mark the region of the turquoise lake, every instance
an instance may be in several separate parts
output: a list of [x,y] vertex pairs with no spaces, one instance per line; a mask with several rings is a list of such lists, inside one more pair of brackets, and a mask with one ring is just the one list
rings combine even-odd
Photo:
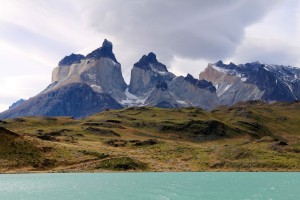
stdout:
[[0,200],[149,200],[212,200],[300,200],[300,173],[234,173],[216,172],[214,173],[105,173],[59,174],[26,174],[0,175]]

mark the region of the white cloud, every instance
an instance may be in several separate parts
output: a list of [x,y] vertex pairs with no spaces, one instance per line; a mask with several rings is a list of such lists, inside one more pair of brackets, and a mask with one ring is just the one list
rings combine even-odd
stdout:
[[270,39],[252,38],[247,38],[241,45],[237,50],[235,56],[229,59],[227,59],[237,63],[242,63],[249,62],[258,61],[269,64],[274,64],[289,65],[297,67],[300,67],[300,47],[292,44],[287,43],[286,41]]
[[199,72],[203,71],[211,61],[203,59],[195,59],[195,60],[183,58],[176,56],[175,55],[170,64],[169,72],[170,71],[174,73],[174,74],[178,76],[179,75],[186,76],[188,72],[196,78],[198,78],[199,74]]
[[2,111],[7,110],[9,105],[5,104],[1,104],[0,102],[0,111]]
[[239,63],[258,61],[271,64],[277,64],[297,66],[300,67],[300,14],[299,16],[300,2],[297,0],[289,0],[282,3],[274,9],[260,22],[246,28],[245,38],[243,41],[238,47],[234,55],[226,59]]
[[1,2],[0,13],[0,58],[1,62],[0,67],[0,89],[1,93],[0,95],[1,111],[20,98],[27,98],[35,95],[45,88],[51,82],[51,71],[64,56],[73,52],[81,52],[84,48],[97,45],[97,47],[101,45],[104,35],[86,27],[81,19],[81,15],[69,0],[63,2],[58,0],[48,1],[25,1],[9,0],[11,1]]
[[47,85],[45,84],[45,80],[47,80],[49,76],[41,76],[43,75],[38,76],[35,74],[33,75],[22,75],[10,76],[7,78],[2,78],[0,81],[0,99],[1,109],[5,110],[14,102],[22,98],[25,99],[31,98],[32,94],[37,94],[43,90]]

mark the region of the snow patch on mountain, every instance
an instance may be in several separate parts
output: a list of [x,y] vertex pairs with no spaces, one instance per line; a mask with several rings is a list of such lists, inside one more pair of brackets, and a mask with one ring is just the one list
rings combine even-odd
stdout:
[[139,106],[144,106],[146,105],[145,102],[147,98],[148,98],[152,91],[151,91],[144,95],[139,97],[131,93],[130,93],[128,88],[127,87],[124,93],[126,97],[126,99],[121,100],[119,103],[124,106],[126,107]]
[[163,76],[170,74],[168,71],[161,70],[158,68],[154,66],[156,65],[150,64],[150,69],[154,72],[159,74]]

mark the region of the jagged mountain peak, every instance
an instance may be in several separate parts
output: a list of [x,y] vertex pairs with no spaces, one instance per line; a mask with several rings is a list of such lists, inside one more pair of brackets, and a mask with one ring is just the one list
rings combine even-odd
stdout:
[[208,89],[209,91],[214,92],[216,91],[216,89],[213,85],[212,82],[204,80],[199,80],[195,78],[190,74],[186,74],[188,75],[184,78],[184,80],[201,89]]
[[[258,61],[250,62],[243,64],[236,64],[232,62],[231,62],[228,64],[223,63],[222,61],[219,61],[211,65],[225,69],[229,69],[233,70],[237,68],[245,68],[249,70],[256,70],[260,68],[263,68],[267,66],[273,66],[277,67],[279,65],[268,65],[262,62]],[[283,67],[285,67],[284,65]]]
[[73,53],[69,55],[64,57],[58,64],[59,67],[64,66],[69,66],[76,63],[80,63],[82,59],[98,59],[102,57],[106,57],[110,58],[114,61],[119,64],[119,63],[116,59],[114,54],[112,50],[113,50],[113,44],[109,41],[106,39],[105,39],[102,44],[102,46],[88,54],[86,57],[83,55],[79,54],[75,54]]
[[238,64],[238,65],[231,62],[228,64],[223,63],[222,61],[218,61],[217,63],[210,65],[209,66],[220,72],[222,72],[228,75],[234,76],[242,79],[243,82],[249,82],[248,78],[254,75],[261,75],[265,74],[274,75],[271,71],[276,71],[279,67],[284,69],[288,68],[284,66],[272,65],[265,64],[263,63],[258,61],[246,63],[244,64]]
[[106,39],[103,42],[101,47],[93,51],[86,56],[87,59],[98,59],[102,57],[107,57],[111,59],[115,62],[119,64],[119,62],[117,61],[113,52],[113,46],[111,42]]
[[146,56],[142,56],[147,59],[148,59],[148,61],[153,63],[158,62],[156,56],[153,52],[151,52]]
[[141,59],[136,63],[135,62],[134,67],[143,68],[141,69],[148,70],[156,70],[162,72],[168,72],[168,71],[165,65],[161,63],[157,60],[156,55],[152,52],[151,52],[147,55],[143,55]]
[[225,64],[219,61],[220,62],[210,65],[214,68],[227,74],[240,77],[248,76],[252,74],[253,73],[259,73],[259,74],[263,73],[274,74],[274,75],[291,76],[292,80],[291,81],[295,79],[293,76],[297,78],[300,71],[300,69],[289,66],[277,65],[272,65],[263,63],[259,61],[251,62],[243,64],[239,64],[237,65],[233,63],[227,64]]
[[72,54],[74,53],[70,54],[72,55],[66,56],[58,63],[58,66],[69,66],[75,63],[80,63],[81,60],[85,58],[86,57],[80,54]]
[[110,51],[112,51],[113,46],[112,42],[108,41],[110,40],[104,39],[103,43],[102,44],[102,48],[104,48],[105,50],[105,48],[109,50]]
[[192,75],[188,73],[186,77],[185,76],[185,80],[193,81],[198,79],[195,79]]
[[156,54],[153,53],[153,52],[149,52],[151,53],[148,53],[148,55],[143,55],[139,62],[150,63],[154,63],[158,62],[157,59]]
[[21,99],[17,101],[10,106],[9,105],[9,109],[12,109],[19,106],[25,102],[27,100]]
[[225,69],[229,69],[230,70],[234,69],[238,67],[238,65],[234,64],[236,63],[231,62],[228,64],[226,64],[222,61],[218,61],[217,63],[213,64],[214,66],[219,67]]
[[[70,83],[85,83],[89,85],[93,90],[99,93],[106,93],[110,94],[114,98],[119,100],[125,97],[123,93],[127,86],[123,78],[121,70],[121,65],[117,61],[113,52],[113,46],[111,42],[106,39],[103,42],[101,47],[95,50],[90,53],[85,57],[81,55],[72,54],[68,57],[63,60],[62,64],[66,63],[69,64],[63,67],[59,66],[53,69],[52,76],[52,85],[42,92],[45,93],[60,88]],[[75,65],[72,63],[76,63]]]
[[236,63],[230,62],[229,64],[225,64],[222,60],[219,60],[219,61],[213,64],[210,65],[212,65],[223,68],[234,68],[238,66],[239,65],[234,64]]
[[[292,68],[288,66],[266,64],[258,61],[235,65],[234,63],[227,64],[220,61],[209,66],[204,72],[199,75],[199,77],[213,82],[213,83],[217,89],[217,94],[221,101],[221,103],[231,105],[240,101],[255,100],[259,99],[267,102],[282,101],[293,101],[299,99],[299,85],[300,69]],[[215,71],[211,70],[209,67],[212,67]]]
[[217,66],[222,66],[224,64],[222,60],[220,60],[214,64]]
[[260,64],[263,65],[261,64],[265,64],[259,61],[255,61],[251,63]]
[[152,90],[152,89],[156,87],[156,85],[159,81],[163,81],[167,83],[169,83],[175,76],[175,75],[168,71],[166,65],[163,64],[158,61],[155,54],[151,52],[147,55],[143,55],[141,59],[138,62],[134,64],[134,66],[131,71],[131,76],[129,88],[129,92],[136,95],[140,95],[145,94]]

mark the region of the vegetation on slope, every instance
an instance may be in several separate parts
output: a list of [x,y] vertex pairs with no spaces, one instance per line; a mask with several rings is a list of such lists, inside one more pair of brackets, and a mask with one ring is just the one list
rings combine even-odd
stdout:
[[0,172],[54,171],[59,172],[128,170],[133,171],[300,171],[300,102],[286,103],[275,103],[270,105],[259,101],[253,101],[237,104],[231,107],[220,107],[210,112],[197,108],[166,109],[146,107],[135,107],[118,110],[109,110],[81,120],[76,120],[69,117],[25,117],[0,121]]

